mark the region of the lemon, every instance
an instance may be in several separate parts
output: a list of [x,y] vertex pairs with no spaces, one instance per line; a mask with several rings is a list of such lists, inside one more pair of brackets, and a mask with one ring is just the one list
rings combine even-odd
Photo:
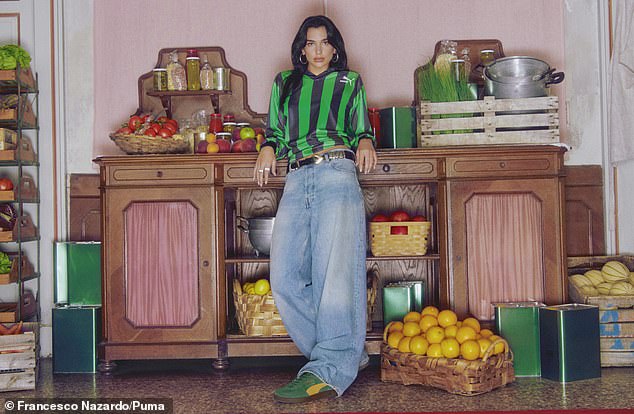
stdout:
[[465,342],[467,340],[475,340],[476,336],[476,331],[470,326],[464,326],[464,325],[459,328],[458,329],[456,333],[456,340],[461,344]]
[[444,338],[444,329],[438,326],[432,326],[425,333],[427,341],[431,344],[439,344]]
[[423,315],[419,323],[419,325],[422,331],[425,332],[431,327],[436,326],[438,326],[438,322],[435,316],[431,315]]
[[417,322],[405,322],[402,333],[403,332],[404,336],[408,337],[412,337],[420,334],[421,333],[421,329],[419,326]]
[[479,358],[483,358],[485,356],[484,355],[491,344],[491,342],[489,339],[485,338],[480,338],[482,339],[478,339],[477,341],[480,347],[480,351]]
[[398,348],[399,343],[402,338],[404,337],[403,333],[399,331],[396,331],[389,334],[387,340],[388,345],[393,348]]
[[410,345],[411,337],[403,337],[399,342],[398,346],[398,350],[399,352],[408,353],[410,352]]
[[474,360],[479,358],[480,352],[480,346],[478,342],[474,340],[470,339],[471,340],[467,340],[460,345],[460,354],[464,359],[469,360]]
[[430,305],[431,306],[426,306],[421,312],[421,314],[422,316],[427,315],[438,316],[439,312],[438,308]]
[[457,358],[460,354],[460,348],[461,346],[456,339],[452,338],[445,338],[440,343],[443,356],[447,358]]
[[445,337],[448,338],[455,338],[458,328],[456,325],[453,325],[445,327]]
[[410,351],[417,355],[425,355],[429,346],[429,344],[425,337],[421,335],[416,336],[412,337],[409,343]]
[[268,280],[266,279],[260,279],[254,283],[254,290],[255,294],[261,295],[265,295],[269,293],[270,289],[270,285]]
[[453,311],[449,310],[443,310],[441,311],[440,311],[437,317],[438,322],[439,326],[443,327],[444,328],[448,326],[455,325],[458,319],[456,314]]
[[403,322],[419,322],[421,318],[421,314],[420,313],[415,311],[412,311],[408,313],[403,317]]
[[476,333],[480,332],[481,329],[479,321],[476,318],[470,317],[463,320],[463,325],[471,326],[475,331]]
[[[494,354],[499,354],[505,351],[505,344],[502,342],[500,342],[495,345]],[[492,336],[488,338],[492,343],[499,339],[503,339],[500,336],[496,335],[492,335]]]
[[404,326],[402,322],[398,321],[390,321],[386,326],[384,330],[383,337],[384,342],[388,341],[387,340],[387,337],[389,333],[397,331],[402,331]]
[[488,338],[493,335],[493,332],[489,329],[481,329],[480,334],[482,337],[483,338]]
[[255,294],[255,292],[254,285],[252,284],[246,288],[245,292],[248,294],[253,294],[251,295]]
[[429,345],[428,350],[427,348],[426,356],[431,357],[443,357],[442,349],[440,343],[434,343]]

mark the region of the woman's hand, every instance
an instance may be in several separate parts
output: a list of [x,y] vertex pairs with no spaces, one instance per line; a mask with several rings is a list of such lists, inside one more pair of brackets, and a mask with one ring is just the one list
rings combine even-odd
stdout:
[[253,178],[261,188],[264,184],[268,184],[269,174],[276,176],[276,158],[275,153],[272,147],[269,146],[261,148],[254,169]]
[[359,142],[356,153],[356,164],[360,172],[368,173],[374,169],[376,165],[377,161],[377,156],[371,139],[361,139]]

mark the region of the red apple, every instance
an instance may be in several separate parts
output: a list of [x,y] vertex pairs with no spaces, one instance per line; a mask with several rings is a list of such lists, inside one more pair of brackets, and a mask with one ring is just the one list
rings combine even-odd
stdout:
[[239,152],[243,152],[242,149],[243,140],[239,140],[238,141],[234,141],[231,146],[231,152],[235,152],[233,153]]
[[259,127],[255,127],[254,130],[256,135],[261,134],[261,135],[265,135],[265,130],[263,128]]
[[256,152],[256,141],[253,139],[243,139],[242,142],[242,152]]
[[388,217],[386,215],[379,213],[377,214],[375,214],[371,219],[372,222],[386,222],[390,221]]
[[222,153],[226,153],[231,152],[231,144],[228,140],[224,139],[216,139],[216,143],[219,147],[219,152]]
[[408,233],[408,227],[406,226],[391,226],[390,230],[390,234],[393,235],[407,235]]
[[410,221],[410,215],[406,212],[401,210],[397,210],[392,213],[390,217],[390,220],[396,222]]
[[427,220],[425,216],[421,215],[417,215],[413,217],[412,216],[411,221],[418,222],[426,222]]

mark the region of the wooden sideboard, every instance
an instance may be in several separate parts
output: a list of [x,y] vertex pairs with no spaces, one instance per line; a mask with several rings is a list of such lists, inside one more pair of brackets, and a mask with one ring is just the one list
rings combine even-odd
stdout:
[[[264,188],[257,187],[251,178],[256,154],[224,154],[220,155],[106,156],[95,159],[100,168],[103,293],[103,339],[99,347],[102,371],[112,369],[116,360],[135,359],[212,358],[216,368],[227,368],[230,356],[299,355],[289,337],[248,337],[240,333],[236,323],[231,288],[233,279],[243,282],[267,276],[270,259],[255,254],[246,235],[236,227],[236,217],[274,216],[283,188],[286,164],[279,163],[277,176]],[[538,248],[495,260],[516,266],[528,256],[543,264],[542,272],[528,277],[540,281],[544,301],[549,305],[566,302],[566,262],[563,149],[557,146],[519,146],[515,145],[396,150],[380,150],[377,168],[372,173],[360,176],[368,218],[376,213],[404,209],[412,214],[425,214],[432,222],[432,231],[426,256],[374,257],[368,252],[367,266],[380,274],[379,286],[394,280],[425,280],[425,302],[456,310],[461,318],[472,312],[469,296],[470,265],[475,256],[466,243],[474,234],[466,214],[471,212],[474,199],[523,194],[539,209],[538,221],[534,226]],[[147,237],[149,243],[195,246],[195,254],[187,253],[194,266],[179,267],[177,290],[190,292],[192,299],[183,306],[195,315],[178,323],[164,321],[157,315],[182,306],[180,301],[157,288],[162,304],[152,303],[152,309],[139,317],[139,304],[148,299],[146,292],[139,292],[138,282],[168,286],[172,281],[163,274],[146,274],[141,265],[155,260],[170,263],[171,253],[161,253],[159,248],[137,249],[139,237]],[[381,338],[381,295],[378,296],[377,310],[372,317],[376,327],[367,337],[368,348],[371,354],[378,354]],[[158,216],[165,227],[146,226],[136,208],[158,205]],[[184,232],[169,231],[172,224],[168,208],[179,208],[190,218]]]

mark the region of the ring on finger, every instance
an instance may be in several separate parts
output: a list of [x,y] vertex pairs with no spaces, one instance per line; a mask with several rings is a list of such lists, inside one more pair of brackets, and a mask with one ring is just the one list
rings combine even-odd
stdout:
[[270,171],[270,169],[271,168],[268,167],[264,168],[264,171]]

